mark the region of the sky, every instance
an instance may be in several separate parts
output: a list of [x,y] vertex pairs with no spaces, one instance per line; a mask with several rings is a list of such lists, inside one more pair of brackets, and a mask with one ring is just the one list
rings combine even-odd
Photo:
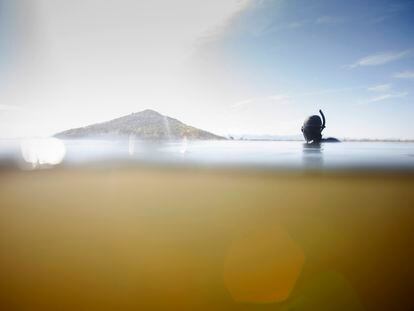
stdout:
[[191,125],[223,135],[298,135],[304,119],[322,109],[327,117],[325,135],[343,138],[383,138],[414,139],[414,35],[414,0],[170,0],[0,0],[0,138],[48,136],[63,130],[103,121],[146,109],[153,109]]

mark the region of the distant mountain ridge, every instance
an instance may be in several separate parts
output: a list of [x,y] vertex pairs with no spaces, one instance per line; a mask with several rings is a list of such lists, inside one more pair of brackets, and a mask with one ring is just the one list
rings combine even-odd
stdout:
[[229,135],[232,139],[239,140],[251,140],[256,141],[254,140],[265,141],[303,141],[303,136],[298,134],[299,135],[281,135],[261,134],[237,134],[233,135]]
[[89,138],[106,138],[127,137],[132,136],[137,139],[150,140],[177,140],[185,138],[192,140],[222,140],[226,138],[214,134],[185,124],[178,120],[161,114],[153,110],[149,109],[101,123],[94,124],[84,127],[67,130],[56,134],[55,137],[66,139]]

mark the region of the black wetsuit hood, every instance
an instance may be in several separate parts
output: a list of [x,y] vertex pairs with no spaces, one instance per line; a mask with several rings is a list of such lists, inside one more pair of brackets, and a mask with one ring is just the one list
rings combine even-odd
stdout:
[[308,142],[312,142],[319,143],[322,139],[322,132],[325,127],[326,123],[326,120],[324,115],[322,111],[320,109],[319,111],[322,117],[322,119],[317,115],[310,116],[310,117],[306,119],[301,129],[305,139]]

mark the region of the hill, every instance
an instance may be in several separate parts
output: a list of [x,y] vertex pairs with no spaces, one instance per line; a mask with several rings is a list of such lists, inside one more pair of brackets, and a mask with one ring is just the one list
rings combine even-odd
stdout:
[[150,140],[177,140],[185,138],[193,140],[221,140],[226,138],[211,133],[185,124],[176,119],[163,115],[153,110],[146,110],[118,118],[105,122],[91,125],[84,127],[67,130],[56,134],[55,137],[66,139],[89,138],[112,138],[133,136],[137,139]]

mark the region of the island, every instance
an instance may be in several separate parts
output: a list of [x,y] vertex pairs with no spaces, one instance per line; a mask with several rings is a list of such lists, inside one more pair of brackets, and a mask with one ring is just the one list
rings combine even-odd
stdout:
[[142,111],[101,123],[94,124],[79,128],[71,129],[55,134],[54,136],[61,139],[103,138],[106,139],[128,137],[134,137],[135,139],[150,140],[178,140],[182,139],[197,140],[225,140],[226,138],[185,124],[179,120],[163,115],[156,111],[148,109]]

